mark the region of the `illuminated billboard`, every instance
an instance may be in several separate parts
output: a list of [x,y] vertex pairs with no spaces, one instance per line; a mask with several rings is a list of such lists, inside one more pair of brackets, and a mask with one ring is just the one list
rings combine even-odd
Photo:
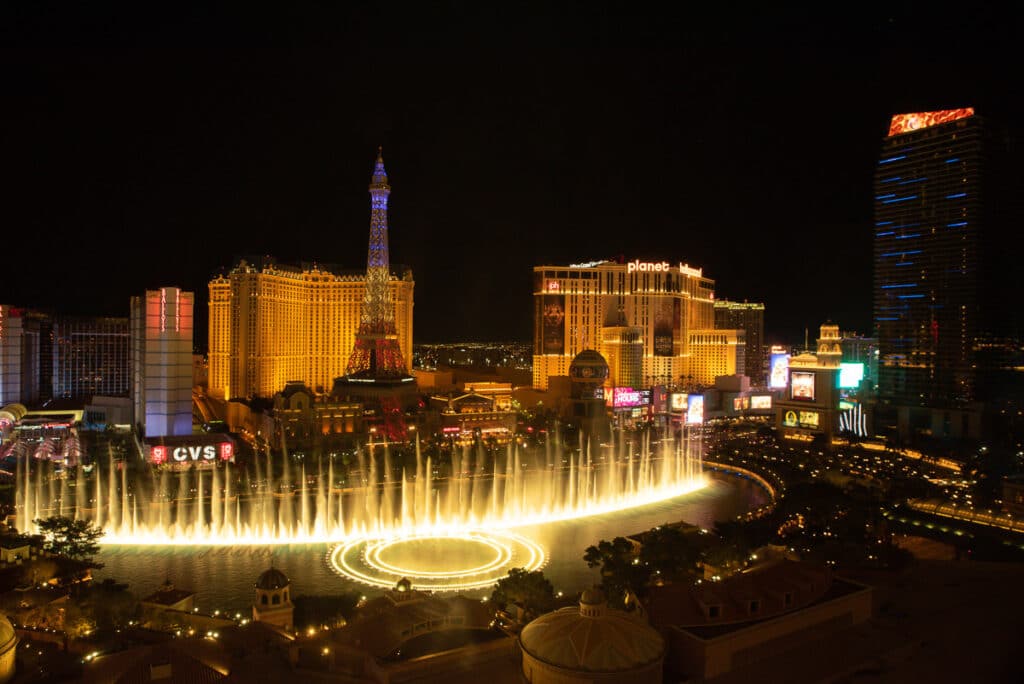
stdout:
[[791,398],[796,399],[810,401],[814,401],[815,397],[815,373],[811,372],[805,372],[793,371],[791,374]]
[[186,464],[195,462],[199,464],[215,462],[218,458],[224,461],[231,461],[234,457],[234,444],[230,440],[216,443],[188,443],[154,444],[150,446],[150,461],[155,465],[170,463]]
[[819,416],[818,412],[810,411],[799,411],[799,422],[802,427],[815,428],[819,428]]
[[679,301],[668,297],[662,297],[654,302],[654,321],[653,352],[655,356],[669,357],[673,356],[674,338],[673,325],[674,321],[673,302]]
[[790,355],[786,353],[779,353],[773,352],[770,356],[770,378],[769,387],[772,389],[781,389],[787,386],[789,363]]
[[641,406],[643,404],[641,392],[630,387],[616,387],[611,389],[608,395],[608,404],[614,408],[621,408]]
[[752,395],[750,398],[750,409],[772,409],[772,399],[771,395]]
[[734,397],[733,400],[733,410],[737,412],[743,410],[743,402],[741,397]]
[[892,116],[888,136],[896,135],[969,117],[974,115],[974,109],[969,107],[957,109],[899,114]]
[[784,414],[783,421],[783,425],[787,427],[797,427],[811,429],[817,429],[819,426],[819,413],[814,411],[803,411],[789,410]]
[[540,305],[542,309],[542,316],[543,354],[563,354],[565,350],[565,299],[563,295],[544,294],[540,298]]
[[670,396],[670,408],[671,412],[676,412],[681,413],[686,411],[688,402],[687,399],[688,395],[684,393],[672,393]]
[[701,394],[690,394],[688,397],[688,404],[686,418],[686,424],[702,424],[704,421],[704,396]]
[[840,364],[840,372],[838,378],[838,387],[844,389],[851,389],[859,387],[860,384],[864,377],[865,372],[864,368],[865,364],[861,362],[844,362]]

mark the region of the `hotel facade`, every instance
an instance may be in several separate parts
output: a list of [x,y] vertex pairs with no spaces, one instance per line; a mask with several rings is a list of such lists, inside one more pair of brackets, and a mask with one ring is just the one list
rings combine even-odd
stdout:
[[[271,397],[292,381],[300,381],[318,393],[330,392],[334,379],[344,375],[355,340],[365,293],[366,272],[350,273],[316,264],[283,265],[266,258],[258,263],[241,262],[227,274],[214,278],[209,284],[209,393],[218,398]],[[411,270],[393,267],[389,284],[397,334],[407,368],[412,364],[413,308],[414,281]]]
[[163,287],[157,290],[146,290],[144,295],[132,297],[130,301],[130,319],[132,402],[135,422],[142,435],[149,438],[168,436],[188,436],[192,434],[192,407],[194,294],[175,287]]
[[714,383],[714,376],[743,372],[743,331],[715,330],[714,281],[703,276],[702,270],[681,263],[632,261],[627,263],[605,261],[565,266],[535,266],[534,273],[535,328],[532,384],[538,389],[548,389],[551,376],[568,376],[571,360],[586,349],[598,350],[610,364],[610,386],[642,386]]

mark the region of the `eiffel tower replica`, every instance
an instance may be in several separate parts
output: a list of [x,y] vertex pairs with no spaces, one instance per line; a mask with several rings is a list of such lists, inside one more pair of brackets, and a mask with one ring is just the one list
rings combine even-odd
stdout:
[[402,405],[416,399],[416,382],[406,368],[395,325],[395,309],[391,294],[387,212],[390,189],[381,151],[378,147],[378,154],[369,189],[371,197],[371,217],[365,291],[359,327],[347,366],[345,375],[335,380],[333,394],[359,400],[379,410],[384,436],[388,441],[403,441],[408,439]]

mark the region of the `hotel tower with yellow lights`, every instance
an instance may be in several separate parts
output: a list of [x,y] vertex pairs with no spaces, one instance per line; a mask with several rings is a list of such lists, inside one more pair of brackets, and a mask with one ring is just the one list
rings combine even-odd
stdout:
[[[345,374],[350,355],[355,343],[366,286],[365,271],[352,273],[316,264],[289,266],[266,259],[259,263],[241,262],[227,274],[214,278],[209,284],[209,390],[211,395],[226,399],[251,396],[270,397],[282,390],[288,381],[300,380],[315,391],[329,392],[335,378]],[[411,366],[414,280],[411,270],[392,268],[388,285],[395,311],[395,328],[407,367]]]

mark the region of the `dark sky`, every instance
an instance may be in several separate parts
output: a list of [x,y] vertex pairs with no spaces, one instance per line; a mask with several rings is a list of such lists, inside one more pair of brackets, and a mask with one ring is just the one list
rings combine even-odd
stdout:
[[212,273],[253,252],[364,268],[369,214],[367,187],[377,144],[383,145],[391,184],[391,259],[414,268],[417,342],[531,338],[531,266],[615,257],[689,262],[716,280],[717,296],[765,301],[768,339],[793,342],[828,317],[846,328],[869,332],[872,174],[889,118],[894,112],[975,106],[980,113],[1012,123],[1022,119],[1020,18],[963,4],[953,13],[928,2],[879,12],[844,3],[808,11],[770,9],[751,17],[730,6],[717,15],[691,13],[684,2],[670,15],[633,3],[590,2],[526,9],[517,3],[439,3],[412,11],[391,4],[256,16],[144,3],[109,10],[93,2],[46,10],[32,2],[0,9],[0,52],[3,62],[3,257],[0,267],[0,302],[72,312],[127,315],[128,297],[145,289],[175,283],[198,292],[197,343],[205,347],[206,284]]

